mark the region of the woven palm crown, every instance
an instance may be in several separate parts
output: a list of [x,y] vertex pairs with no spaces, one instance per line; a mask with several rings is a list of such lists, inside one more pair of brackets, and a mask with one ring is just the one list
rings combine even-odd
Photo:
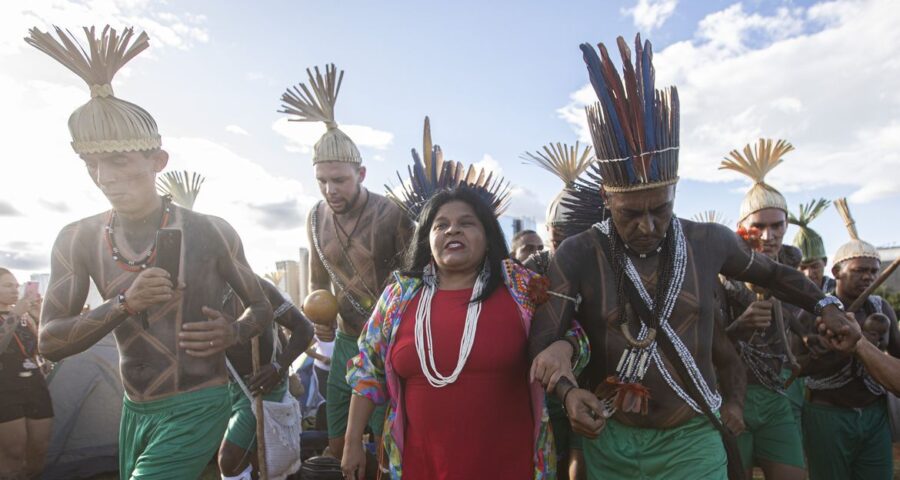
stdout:
[[362,160],[359,150],[350,137],[339,129],[335,119],[334,108],[343,78],[343,71],[337,72],[334,63],[325,66],[324,76],[316,66],[314,72],[307,68],[308,85],[301,83],[293,87],[289,87],[281,97],[283,109],[278,112],[294,116],[290,121],[311,122],[323,122],[327,129],[314,146],[313,164],[328,162],[339,162],[361,164]]
[[577,141],[574,146],[559,143],[544,145],[541,150],[533,152],[525,152],[520,158],[543,168],[563,181],[564,187],[549,204],[546,215],[546,222],[549,226],[553,226],[564,221],[566,213],[571,210],[563,204],[563,199],[573,200],[571,188],[579,177],[591,164],[594,160],[591,154],[591,146],[586,146],[582,149]]
[[121,34],[106,25],[98,37],[95,27],[83,27],[87,40],[87,50],[80,44],[72,33],[54,26],[56,38],[51,34],[35,28],[30,29],[25,41],[54,59],[83,79],[90,86],[91,99],[72,113],[68,122],[72,140],[71,145],[76,153],[85,154],[153,150],[161,147],[161,140],[155,120],[144,108],[115,97],[111,84],[116,73],[128,62],[149,46],[149,36],[142,31],[136,38],[132,28],[125,28]]
[[845,198],[839,198],[833,202],[837,210],[844,222],[850,236],[851,240],[839,247],[833,260],[835,265],[839,264],[844,261],[855,258],[872,258],[881,260],[878,250],[872,245],[860,239],[856,228],[855,221],[850,212]]
[[743,154],[737,150],[732,150],[718,168],[736,171],[750,178],[754,183],[743,199],[740,209],[740,218],[739,223],[744,221],[750,215],[763,209],[772,208],[783,210],[787,216],[788,210],[786,200],[780,192],[771,186],[765,183],[765,177],[770,171],[783,162],[782,156],[795,148],[785,140],[760,139],[755,146],[746,145],[743,150]]
[[437,192],[457,188],[469,188],[476,192],[493,211],[498,218],[504,212],[508,205],[510,193],[509,183],[499,176],[495,177],[493,173],[470,165],[467,170],[461,162],[444,160],[441,148],[432,142],[429,117],[425,117],[423,143],[423,157],[420,157],[416,150],[412,149],[413,164],[408,167],[408,179],[404,180],[399,171],[397,175],[401,183],[395,190],[386,184],[387,196],[399,206],[415,222],[424,206]]
[[639,34],[635,39],[635,61],[632,65],[630,48],[621,36],[617,40],[622,61],[623,71],[620,77],[603,43],[598,44],[599,56],[590,44],[580,45],[593,88],[600,101],[586,108],[587,119],[597,160],[596,167],[602,177],[604,190],[612,192],[640,190],[675,184],[678,179],[679,117],[679,102],[676,87],[655,90],[655,73],[652,63],[652,44],[647,40],[642,46]]
[[790,223],[800,227],[793,240],[793,245],[799,248],[802,254],[802,263],[807,263],[819,260],[825,260],[827,256],[822,238],[816,231],[809,227],[809,224],[823,212],[829,206],[830,202],[825,199],[818,199],[799,206],[799,215],[795,216],[793,213],[789,212],[788,217]]

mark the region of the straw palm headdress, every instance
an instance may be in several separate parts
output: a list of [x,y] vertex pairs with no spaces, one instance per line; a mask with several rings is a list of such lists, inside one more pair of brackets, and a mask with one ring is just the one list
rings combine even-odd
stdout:
[[790,143],[784,140],[776,140],[760,138],[755,146],[747,145],[743,148],[743,154],[737,150],[732,150],[718,168],[736,171],[750,178],[754,183],[743,199],[740,209],[740,222],[744,221],[748,216],[758,211],[769,208],[781,209],[787,216],[788,210],[786,200],[780,192],[765,182],[766,175],[783,161],[782,156],[795,149]]
[[343,70],[338,73],[334,64],[325,65],[324,76],[316,66],[313,71],[307,68],[308,85],[303,83],[288,88],[282,96],[282,108],[279,112],[294,116],[289,121],[312,122],[323,122],[327,129],[314,146],[313,164],[328,162],[339,162],[361,164],[362,160],[359,150],[351,138],[339,129],[335,119],[334,108],[343,78]]
[[161,140],[155,120],[144,108],[114,96],[111,84],[116,73],[128,62],[149,46],[149,37],[144,31],[135,37],[132,27],[124,29],[121,35],[107,24],[98,35],[95,27],[83,27],[87,40],[87,48],[83,47],[71,32],[54,27],[56,37],[35,27],[30,29],[25,41],[56,60],[84,80],[90,88],[91,99],[72,113],[68,122],[72,140],[71,145],[76,153],[83,154],[156,150],[161,147]]

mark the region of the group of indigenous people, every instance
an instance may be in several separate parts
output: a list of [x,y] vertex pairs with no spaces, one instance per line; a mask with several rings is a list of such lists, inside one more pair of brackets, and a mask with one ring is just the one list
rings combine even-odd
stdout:
[[[845,201],[835,202],[853,239],[837,251],[829,279],[822,239],[808,225],[828,203],[805,204],[796,217],[765,177],[793,147],[785,141],[762,140],[730,154],[722,166],[748,175],[754,183],[741,205],[737,231],[717,223],[691,221],[674,215],[679,163],[679,96],[675,87],[656,89],[650,42],[617,40],[623,63],[621,75],[602,44],[580,46],[598,102],[585,109],[593,146],[550,144],[524,157],[564,180],[564,188],[548,208],[548,249],[534,230],[518,233],[509,249],[498,220],[509,202],[509,183],[481,169],[444,159],[426,117],[422,153],[414,151],[408,179],[382,196],[362,186],[367,173],[357,146],[335,121],[335,104],[344,75],[332,65],[307,71],[308,80],[282,94],[282,109],[293,121],[324,122],[326,131],[313,148],[313,172],[323,198],[309,213],[310,291],[333,291],[337,313],[335,323],[314,320],[249,268],[238,233],[223,219],[195,212],[156,192],[155,179],[169,161],[154,119],[146,109],[115,96],[111,84],[116,71],[149,46],[147,34],[85,27],[86,47],[69,32],[31,30],[26,40],[86,81],[92,97],[69,117],[72,146],[112,209],[64,226],[53,247],[50,285],[39,316],[31,298],[18,299],[16,278],[0,269],[0,329],[1,479],[27,478],[39,472],[52,412],[36,353],[53,362],[83,351],[111,332],[116,338],[125,393],[119,440],[122,479],[193,479],[217,456],[222,479],[246,480],[260,476],[254,403],[286,399],[288,367],[317,339],[331,356],[325,383],[329,448],[345,478],[742,479],[758,466],[768,479],[892,478],[889,396],[900,389],[896,356],[900,356],[900,332],[889,304],[866,291],[881,267],[877,249],[860,239]],[[180,231],[176,270],[159,265],[161,232]],[[789,222],[801,227],[794,247],[782,243]],[[91,282],[105,302],[83,310]],[[11,435],[26,439],[9,448]]]

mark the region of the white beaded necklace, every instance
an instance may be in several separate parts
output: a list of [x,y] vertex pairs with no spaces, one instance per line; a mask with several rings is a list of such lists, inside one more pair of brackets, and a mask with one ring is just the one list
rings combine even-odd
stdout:
[[[680,358],[684,363],[692,381],[700,391],[706,404],[713,410],[718,410],[722,402],[721,395],[708,385],[689,350],[668,322],[680,294],[686,270],[687,260],[687,251],[686,242],[679,219],[673,216],[672,220],[675,243],[673,278],[663,303],[660,324],[664,334],[670,338]],[[649,347],[651,359],[670,388],[695,411],[702,413],[701,408],[670,374],[665,365],[654,341]],[[625,260],[625,273],[638,292],[640,297],[652,312],[654,307],[654,301],[644,286],[632,261],[626,255]],[[610,219],[593,226],[606,235],[610,235]],[[638,339],[644,339],[647,334],[647,326],[642,323]],[[646,365],[642,367],[645,372],[650,365]]]
[[[445,376],[438,372],[435,362],[431,324],[431,305],[434,294],[437,289],[435,278],[431,265],[428,265],[423,276],[424,283],[420,300],[417,308],[415,320],[415,344],[422,371],[431,386],[439,388],[452,384],[456,381],[463,369],[474,344],[478,320],[481,310],[481,301],[476,302],[472,301],[481,295],[488,276],[486,267],[481,273],[476,280],[467,310],[465,324],[456,367],[450,375]],[[425,344],[427,340],[427,359]]]

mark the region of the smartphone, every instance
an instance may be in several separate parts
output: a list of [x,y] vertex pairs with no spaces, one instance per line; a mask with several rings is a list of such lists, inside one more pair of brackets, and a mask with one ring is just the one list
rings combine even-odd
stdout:
[[178,229],[168,229],[164,228],[157,231],[156,242],[156,257],[154,266],[162,269],[168,272],[173,285],[177,286],[179,273],[181,251],[182,231]]
[[36,298],[40,295],[38,282],[32,281],[26,281],[24,287],[24,298]]

